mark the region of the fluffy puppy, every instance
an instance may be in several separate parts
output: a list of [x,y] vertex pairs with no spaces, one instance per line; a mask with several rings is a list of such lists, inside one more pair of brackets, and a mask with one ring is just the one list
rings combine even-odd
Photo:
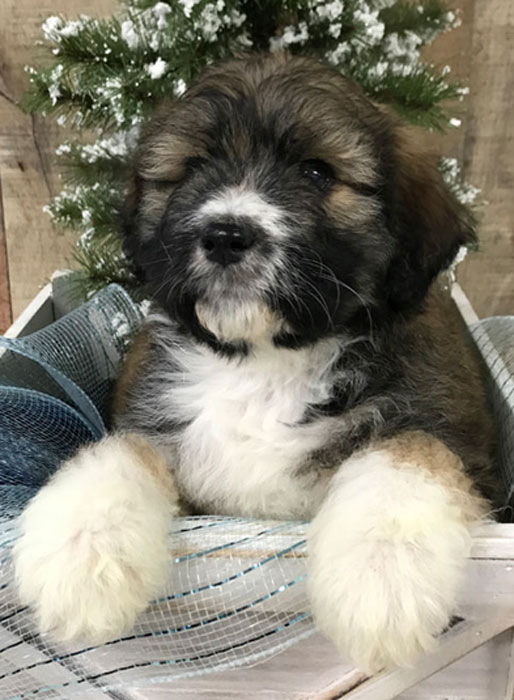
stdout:
[[22,536],[16,548],[16,567],[22,599],[35,608],[41,627],[64,637],[86,635],[96,641],[119,635],[160,589],[166,569],[166,537],[171,518],[182,511],[260,517],[312,519],[309,532],[310,595],[317,625],[360,667],[369,672],[386,665],[411,663],[449,623],[470,542],[470,527],[488,511],[495,492],[492,470],[493,430],[484,395],[480,364],[458,313],[434,281],[463,245],[474,240],[472,221],[443,184],[433,164],[404,125],[332,69],[313,60],[280,55],[243,58],[209,68],[183,97],[161,109],[143,134],[124,214],[125,245],[158,308],[133,346],[115,399],[114,434],[71,459],[36,496],[22,517]]

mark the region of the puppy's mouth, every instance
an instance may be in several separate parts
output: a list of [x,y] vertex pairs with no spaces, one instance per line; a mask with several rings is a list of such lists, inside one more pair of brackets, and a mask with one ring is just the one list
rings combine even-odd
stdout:
[[192,261],[190,281],[195,291],[195,311],[199,324],[223,343],[234,343],[257,344],[269,341],[284,330],[285,322],[281,315],[270,306],[269,300],[277,286],[277,255],[268,257],[256,250],[246,250],[242,256],[236,248],[237,260],[222,261],[209,259],[204,250],[197,250]]
[[210,297],[198,300],[195,305],[195,312],[201,326],[212,334],[222,343],[248,343],[255,345],[272,342],[273,338],[285,330],[286,321],[263,300],[258,298],[245,298],[225,295],[217,298]]

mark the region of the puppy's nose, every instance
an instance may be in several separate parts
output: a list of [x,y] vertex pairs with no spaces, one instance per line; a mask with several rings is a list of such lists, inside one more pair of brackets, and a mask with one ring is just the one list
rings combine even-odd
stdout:
[[255,235],[252,231],[245,228],[240,228],[234,224],[224,223],[211,224],[204,233],[201,240],[201,245],[205,252],[206,258],[211,261],[226,266],[239,262],[243,257],[246,251],[251,248],[255,240]]

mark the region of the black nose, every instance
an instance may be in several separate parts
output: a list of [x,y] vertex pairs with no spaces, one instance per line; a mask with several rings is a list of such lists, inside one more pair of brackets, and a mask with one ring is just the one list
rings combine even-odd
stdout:
[[239,262],[242,258],[247,250],[252,247],[255,240],[255,234],[251,230],[240,228],[233,224],[223,223],[209,225],[202,237],[201,244],[204,250],[207,259],[225,266]]

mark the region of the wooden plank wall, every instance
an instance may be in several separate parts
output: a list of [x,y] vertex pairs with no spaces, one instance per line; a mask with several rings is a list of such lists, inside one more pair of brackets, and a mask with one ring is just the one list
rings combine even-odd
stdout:
[[462,125],[443,136],[433,135],[432,141],[443,155],[454,155],[461,162],[465,179],[481,189],[480,226],[480,251],[468,255],[458,272],[458,279],[469,299],[480,317],[501,314],[514,314],[514,2],[510,0],[455,0],[451,5],[460,9],[462,20],[461,27],[437,39],[427,52],[433,63],[452,66],[452,76],[458,78],[470,88],[470,96],[454,108],[455,113],[462,121]]
[[54,228],[42,208],[61,188],[54,162],[55,148],[65,135],[64,130],[40,117],[25,115],[17,105],[27,82],[24,66],[38,61],[38,50],[34,42],[41,38],[40,24],[49,16],[62,13],[73,17],[85,12],[91,15],[110,14],[114,5],[113,0],[0,0],[0,332],[10,324],[11,318],[16,318],[49,278],[54,270],[70,266],[70,253],[73,243],[72,236]]
[[[487,204],[482,211],[482,244],[480,253],[470,254],[459,270],[459,280],[480,316],[514,313],[514,131],[514,3],[510,0],[455,0],[452,4],[462,11],[462,27],[438,39],[429,51],[430,58],[440,65],[452,65],[452,72],[470,86],[470,96],[455,108],[463,126],[443,136],[432,134],[432,141],[444,154],[457,156],[463,162],[465,178],[482,189],[482,197]],[[93,15],[109,15],[115,6],[115,0],[20,0],[1,0],[0,5],[0,331],[6,328],[11,318],[17,316],[55,269],[69,266],[72,237],[53,228],[47,216],[41,212],[42,207],[60,188],[53,158],[55,147],[63,138],[63,130],[39,117],[26,116],[16,105],[27,81],[22,66],[38,59],[34,43],[40,36],[40,25],[48,15],[62,13],[71,18],[83,12]]]

